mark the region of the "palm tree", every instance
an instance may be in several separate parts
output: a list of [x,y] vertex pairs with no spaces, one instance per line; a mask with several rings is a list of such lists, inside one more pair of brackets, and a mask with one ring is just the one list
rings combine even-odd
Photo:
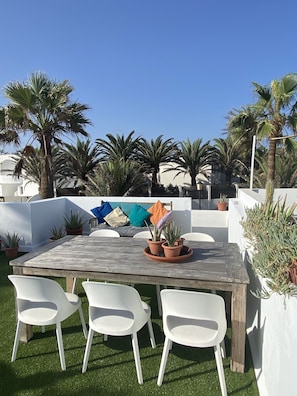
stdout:
[[64,143],[59,152],[58,165],[59,163],[59,171],[63,178],[68,178],[74,181],[75,185],[82,185],[81,188],[88,181],[88,177],[94,173],[94,170],[99,163],[98,152],[98,147],[92,147],[90,139],[84,141],[77,139],[76,145],[73,145]]
[[208,177],[210,169],[209,168],[212,162],[213,150],[208,141],[204,144],[202,144],[202,140],[200,138],[192,142],[188,138],[186,141],[182,141],[180,145],[178,157],[175,158],[173,162],[178,165],[169,168],[165,170],[168,171],[176,170],[177,172],[176,177],[180,174],[189,174],[191,179],[191,185],[192,189],[197,189],[197,181],[196,179],[198,174],[202,174],[206,177]]
[[87,137],[88,135],[84,128],[90,121],[84,117],[84,112],[88,110],[88,106],[75,102],[70,102],[70,95],[73,90],[68,81],[58,82],[51,80],[45,75],[41,73],[32,73],[28,82],[23,83],[15,82],[9,83],[4,89],[4,94],[10,102],[7,106],[0,108],[0,141],[3,143],[13,143],[20,146],[20,133],[31,134],[30,139],[30,146],[35,139],[40,144],[40,194],[42,198],[49,198],[54,196],[53,176],[52,151],[53,144],[61,143],[61,137],[65,134],[80,134]]
[[95,141],[98,146],[99,154],[104,161],[122,160],[126,161],[130,159],[134,159],[138,144],[140,140],[140,137],[134,138],[133,136],[135,132],[133,130],[126,138],[117,134],[114,137],[111,133],[106,135],[108,139],[103,139],[99,138]]
[[238,132],[251,134],[255,134],[259,140],[268,139],[268,166],[267,181],[273,181],[275,177],[275,165],[276,149],[278,144],[283,142],[281,138],[285,137],[284,141],[286,145],[290,145],[291,143],[284,132],[290,131],[296,132],[297,122],[297,104],[296,100],[297,94],[297,74],[294,73],[285,75],[281,80],[274,80],[267,86],[262,86],[257,83],[253,83],[255,92],[258,99],[254,105],[248,107],[251,111],[255,122],[252,128],[247,129],[245,114],[240,111],[232,117],[229,118],[229,131],[234,130]]
[[160,165],[165,163],[170,162],[176,159],[178,155],[178,147],[177,143],[173,142],[172,138],[163,141],[163,135],[159,135],[155,140],[152,138],[150,142],[143,138],[142,137],[138,147],[137,160],[143,165],[144,169],[147,174],[152,174],[152,191],[159,185],[158,180],[160,169]]
[[124,196],[131,195],[135,188],[139,188],[141,186],[146,186],[148,183],[138,163],[134,161],[129,161],[116,160],[112,161],[101,162],[97,167],[93,175],[89,175],[88,180],[85,185],[88,193],[92,195],[111,196]]
[[232,135],[228,135],[226,139],[220,138],[215,138],[214,140],[215,156],[214,154],[215,162],[224,173],[226,177],[226,185],[231,187],[232,177],[241,172],[243,168],[246,169],[246,165],[244,163],[241,159],[244,148],[241,138],[237,139],[233,139]]

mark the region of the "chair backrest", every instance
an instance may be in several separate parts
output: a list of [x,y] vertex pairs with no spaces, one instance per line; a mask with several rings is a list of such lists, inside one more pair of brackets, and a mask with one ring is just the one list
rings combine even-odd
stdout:
[[38,305],[40,307],[44,305],[49,307],[53,310],[57,310],[57,318],[64,317],[65,311],[69,311],[65,308],[69,306],[69,302],[62,287],[56,282],[50,279],[32,276],[14,275],[9,275],[8,277],[16,289],[17,304],[19,313],[28,307],[28,304],[32,303],[32,307]]
[[132,312],[135,318],[139,317],[142,318],[144,314],[144,310],[142,304],[140,296],[137,290],[131,286],[119,284],[108,283],[89,281],[81,283],[86,293],[89,303],[89,307],[101,308],[109,310],[114,310],[127,311]]
[[146,230],[147,231],[141,231],[137,233],[134,236],[133,234],[133,238],[140,239],[148,239],[152,238],[150,231]]
[[[220,296],[216,294],[201,292],[183,290],[169,289],[163,289],[161,292],[161,297],[163,313],[163,319],[164,333],[168,332],[167,321],[169,317],[183,318],[186,320],[200,320],[206,323],[214,322],[217,326],[217,343],[220,343],[224,338],[227,328],[225,305],[224,299]],[[213,344],[204,346],[213,346]]]
[[190,232],[182,235],[180,236],[186,240],[191,241],[204,241],[215,242],[214,238],[210,235],[205,233],[194,232]]
[[120,234],[115,230],[104,229],[100,230],[96,230],[89,234],[89,236],[104,237],[120,237]]

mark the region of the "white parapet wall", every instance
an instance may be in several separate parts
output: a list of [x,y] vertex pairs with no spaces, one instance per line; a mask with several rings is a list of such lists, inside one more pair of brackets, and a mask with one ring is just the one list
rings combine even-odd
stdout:
[[[295,373],[297,365],[297,297],[286,298],[280,295],[274,294],[268,299],[258,299],[250,292],[267,285],[264,280],[254,275],[252,268],[248,261],[249,251],[248,243],[243,238],[240,222],[245,216],[245,209],[265,201],[265,190],[239,190],[238,199],[229,200],[229,241],[238,243],[250,277],[247,305],[247,334],[251,351],[260,396],[297,396]],[[274,193],[274,200],[286,198],[288,206],[297,201],[297,189],[276,189]]]
[[192,210],[191,217],[192,215],[192,232],[199,232],[206,233],[212,236],[216,241],[221,242],[228,242],[228,225],[229,213],[228,211],[208,210]]
[[75,213],[79,212],[83,216],[84,222],[84,227],[83,231],[86,235],[90,232],[89,220],[94,217],[91,211],[92,208],[101,205],[102,201],[123,202],[148,203],[153,203],[159,200],[163,202],[172,202],[173,214],[173,219],[180,224],[183,232],[191,232],[191,198],[151,197],[60,197],[58,198],[48,199],[22,203],[10,202],[0,203],[0,236],[8,232],[12,233],[15,232],[21,236],[20,251],[27,252],[48,242],[51,235],[51,230],[54,226],[58,228],[64,226],[64,217],[69,215],[71,211]]

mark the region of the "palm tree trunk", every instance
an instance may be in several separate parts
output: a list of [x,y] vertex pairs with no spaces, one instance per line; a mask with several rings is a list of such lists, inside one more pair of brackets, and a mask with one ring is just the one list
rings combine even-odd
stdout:
[[53,179],[53,169],[52,165],[51,144],[50,139],[44,135],[41,142],[41,170],[40,193],[42,199],[50,198],[54,198]]
[[272,181],[274,181],[275,175],[275,163],[276,147],[277,141],[272,138],[271,137],[269,142],[268,161],[268,165],[267,182]]

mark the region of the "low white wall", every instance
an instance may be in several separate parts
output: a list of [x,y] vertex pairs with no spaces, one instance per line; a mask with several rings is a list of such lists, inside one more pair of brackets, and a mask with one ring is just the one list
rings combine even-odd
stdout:
[[[250,278],[251,282],[249,286],[247,308],[247,331],[259,392],[261,396],[293,396],[297,395],[295,374],[297,363],[297,297],[285,298],[282,296],[274,294],[268,299],[259,299],[253,296],[250,292],[260,288],[264,281],[255,276],[248,261],[248,252],[246,248],[247,244],[242,235],[242,229],[239,222],[245,215],[245,207],[251,207],[259,202],[263,202],[265,198],[265,190],[254,191],[246,190],[239,190],[238,200],[233,199],[229,201],[229,234],[230,242],[236,242],[240,247]],[[276,190],[274,198],[287,196],[288,206],[295,201],[297,196],[297,189],[287,189],[285,190]]]
[[79,212],[83,216],[84,222],[83,233],[88,234],[90,230],[88,221],[94,216],[90,210],[95,207],[101,205],[102,200],[106,201],[121,202],[152,202],[152,204],[159,199],[163,202],[173,202],[173,219],[180,224],[182,228],[182,232],[191,232],[191,198],[126,197],[60,197],[58,198],[19,203],[9,202],[0,203],[0,235],[3,235],[7,232],[15,232],[22,236],[20,244],[20,251],[27,252],[48,242],[51,235],[51,230],[54,226],[58,227],[64,227],[64,217],[70,215],[71,210],[75,213]]
[[212,236],[216,241],[221,242],[228,242],[228,225],[229,213],[228,211],[208,210],[192,210],[191,214],[192,220],[192,232],[199,232],[206,233]]

